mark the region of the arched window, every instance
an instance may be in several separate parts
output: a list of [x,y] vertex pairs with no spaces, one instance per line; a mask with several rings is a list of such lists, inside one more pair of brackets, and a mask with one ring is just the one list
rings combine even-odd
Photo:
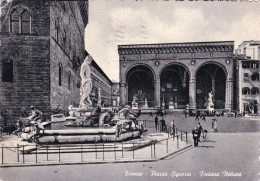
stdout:
[[62,68],[63,70],[62,65],[60,62],[59,67],[59,86],[63,85],[62,84]]
[[251,80],[254,81],[259,81],[259,73],[253,73],[251,76]]
[[71,73],[69,71],[68,78],[68,88],[70,91],[71,87]]
[[245,95],[250,94],[250,89],[248,87],[244,87],[243,89],[242,87],[242,94]]
[[13,82],[13,61],[8,59],[7,60],[3,60],[2,65],[2,82]]
[[25,34],[30,34],[31,32],[31,18],[29,9],[24,6],[20,4],[13,7],[12,7],[10,15],[10,33]]
[[59,28],[58,23],[59,22],[55,21],[55,38],[58,43],[59,41]]
[[251,90],[251,94],[256,95],[254,94],[259,94],[259,88],[257,87],[253,87]]
[[66,50],[66,30],[64,30],[63,41],[63,48],[65,52]]
[[22,13],[21,14],[21,33],[24,34],[30,34],[30,12],[29,14],[28,10],[24,9]]

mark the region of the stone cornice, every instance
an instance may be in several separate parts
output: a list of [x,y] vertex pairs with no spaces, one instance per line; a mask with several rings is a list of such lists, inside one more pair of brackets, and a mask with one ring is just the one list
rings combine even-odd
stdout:
[[208,52],[233,52],[234,48],[234,42],[232,41],[228,41],[226,42],[201,42],[195,43],[197,42],[191,43],[179,43],[159,44],[146,44],[126,45],[119,45],[118,47],[118,51],[119,55],[125,55],[146,54],[162,54],[183,53],[187,53]]

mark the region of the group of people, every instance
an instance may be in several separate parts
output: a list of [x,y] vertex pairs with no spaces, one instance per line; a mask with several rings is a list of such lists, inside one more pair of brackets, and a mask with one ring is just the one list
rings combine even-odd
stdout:
[[203,120],[206,121],[206,113],[204,112],[197,111],[195,114],[195,120],[198,120],[199,122],[200,118],[203,122]]
[[[203,129],[200,122],[197,123],[199,124],[195,127],[194,128],[192,131],[193,138],[194,142],[194,146],[197,147],[198,147],[198,143],[200,142],[201,135],[203,139],[206,138],[207,134],[208,131],[205,129]],[[218,132],[217,125],[217,119],[212,119],[212,123],[211,128],[213,131],[214,132]]]
[[194,147],[198,147],[198,143],[200,142],[201,134],[203,135],[203,138],[205,138],[204,131],[199,121],[198,124],[195,128],[194,126],[194,130],[193,128],[192,132],[194,143]]
[[[156,131],[160,129],[160,131],[164,131],[168,128],[166,128],[166,124],[163,116],[162,118],[159,122],[159,119],[157,115],[156,114],[155,121],[155,127]],[[160,123],[161,126],[159,126]]]

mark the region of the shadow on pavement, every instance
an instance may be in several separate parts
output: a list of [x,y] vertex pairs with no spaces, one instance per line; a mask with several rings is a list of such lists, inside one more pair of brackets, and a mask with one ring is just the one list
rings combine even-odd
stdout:
[[216,148],[213,146],[199,146],[197,147],[206,148]]
[[164,159],[165,160],[170,160],[176,157],[189,151],[193,149],[194,149],[194,147],[190,147],[190,148],[185,149],[179,152]]
[[203,140],[203,142],[215,142],[217,141],[209,140]]

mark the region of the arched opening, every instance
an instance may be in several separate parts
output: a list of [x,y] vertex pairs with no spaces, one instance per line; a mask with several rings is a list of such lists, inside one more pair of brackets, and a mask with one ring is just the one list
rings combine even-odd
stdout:
[[128,100],[127,105],[131,105],[134,99],[136,100],[139,106],[139,107],[143,107],[145,103],[145,99],[147,98],[148,106],[153,108],[154,104],[154,75],[150,68],[147,67],[143,65],[139,65],[134,67],[129,70],[126,77],[127,85],[127,92]]
[[174,65],[170,65],[163,69],[160,76],[160,88],[161,86],[160,92],[160,96],[161,104],[164,103],[167,109],[169,107],[169,103],[171,100],[174,104],[174,108],[182,109],[186,107],[186,106],[189,102],[189,75],[188,71],[184,66],[175,64]]
[[197,108],[200,109],[205,109],[207,105],[208,95],[212,90],[213,94],[213,100],[214,108],[217,109],[224,109],[225,107],[226,84],[226,74],[222,67],[213,63],[208,64],[204,65],[203,66],[199,68],[196,74],[196,100]]

